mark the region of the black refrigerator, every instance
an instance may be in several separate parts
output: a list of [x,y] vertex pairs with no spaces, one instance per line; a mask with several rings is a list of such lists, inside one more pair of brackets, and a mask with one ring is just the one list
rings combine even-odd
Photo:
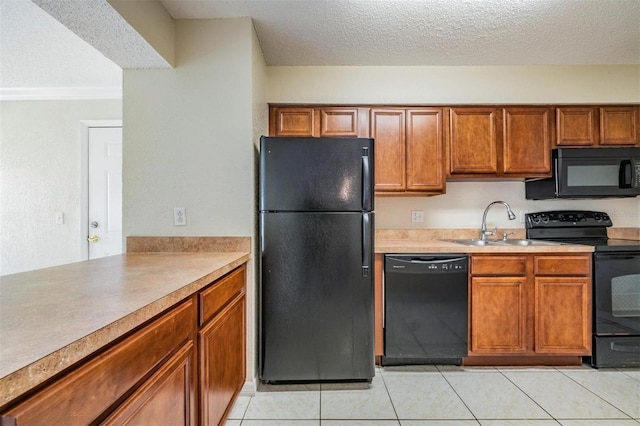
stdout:
[[259,376],[265,382],[370,381],[374,375],[373,268],[374,213],[373,208],[374,145],[372,139],[354,138],[263,137],[260,144],[260,249],[261,253],[260,302],[260,347]]

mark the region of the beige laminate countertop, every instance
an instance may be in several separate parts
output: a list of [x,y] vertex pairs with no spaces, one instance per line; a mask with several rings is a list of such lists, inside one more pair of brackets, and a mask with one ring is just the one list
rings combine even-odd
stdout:
[[503,246],[499,245],[481,246],[469,246],[440,240],[402,239],[376,239],[375,244],[375,253],[471,253],[475,254],[512,253],[589,253],[594,251],[593,246],[565,244],[560,245]]
[[192,252],[188,253],[131,253],[0,277],[0,407],[22,394],[184,299],[248,260],[251,255],[247,252]]

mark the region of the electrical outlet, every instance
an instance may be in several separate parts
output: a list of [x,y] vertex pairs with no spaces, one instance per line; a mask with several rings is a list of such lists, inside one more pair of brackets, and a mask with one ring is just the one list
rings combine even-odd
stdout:
[[423,212],[422,210],[411,211],[411,219],[412,223],[416,223],[423,222],[424,219]]
[[56,225],[63,225],[64,223],[64,213],[59,211],[55,211],[57,212],[54,212],[54,221]]
[[186,215],[185,208],[183,207],[175,207],[174,210],[174,225],[177,226],[185,226],[186,224]]

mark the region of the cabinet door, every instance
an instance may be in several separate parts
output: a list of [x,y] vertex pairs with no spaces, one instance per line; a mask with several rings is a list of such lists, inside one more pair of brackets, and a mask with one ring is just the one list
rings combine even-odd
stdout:
[[595,109],[588,107],[561,107],[556,109],[557,146],[591,146],[597,143],[596,137],[597,135],[596,128]]
[[200,406],[202,423],[206,425],[218,425],[224,417],[230,408],[235,396],[244,384],[245,376],[245,298],[244,293],[228,306],[212,321],[199,332],[200,346],[200,383],[201,391]]
[[371,109],[371,136],[375,141],[375,191],[405,191],[406,185],[405,142],[405,111],[394,109]]
[[507,174],[515,174],[529,177],[549,174],[551,170],[550,112],[550,108],[505,108],[503,112],[504,119],[503,172]]
[[443,161],[442,112],[442,108],[430,109],[425,108],[407,110],[406,142],[407,156],[407,191],[435,192],[443,192],[445,184]]
[[111,415],[104,421],[104,425],[170,425],[196,425],[195,400],[195,376],[193,372],[195,364],[195,351],[192,341],[189,341],[154,374]]
[[586,277],[537,277],[535,281],[535,353],[575,355],[589,355],[591,351],[591,314],[590,279]]
[[471,304],[470,355],[491,354],[517,354],[526,352],[526,304],[525,277],[472,277]]
[[317,132],[316,128],[317,122],[316,115],[313,108],[301,107],[276,107],[270,109],[270,124],[271,136],[296,136],[300,137],[309,136],[317,136]]
[[639,140],[638,133],[638,107],[634,106],[628,107],[600,107],[600,130],[601,136],[600,145],[633,145],[638,144]]
[[320,131],[319,136],[324,137],[368,137],[368,125],[367,108],[352,108],[332,107],[330,108],[323,108],[319,109],[320,119]]
[[452,175],[463,174],[496,174],[498,170],[498,146],[497,123],[499,112],[493,108],[450,108],[450,125],[448,147],[448,174]]

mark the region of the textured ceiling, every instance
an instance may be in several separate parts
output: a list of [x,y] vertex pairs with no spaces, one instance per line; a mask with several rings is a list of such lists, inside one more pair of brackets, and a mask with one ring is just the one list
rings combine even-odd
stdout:
[[[160,0],[174,19],[252,17],[267,64],[274,65],[465,65],[640,64],[640,0],[296,0]],[[166,62],[103,0],[0,0],[0,87],[109,86],[121,86],[121,68],[167,67]]]
[[234,17],[247,16],[253,18],[258,38],[268,65],[483,65],[640,64],[640,0],[315,0],[235,0],[229,1],[207,0],[160,0],[175,19]]
[[116,87],[122,84],[122,69],[29,0],[0,0],[0,87]]

